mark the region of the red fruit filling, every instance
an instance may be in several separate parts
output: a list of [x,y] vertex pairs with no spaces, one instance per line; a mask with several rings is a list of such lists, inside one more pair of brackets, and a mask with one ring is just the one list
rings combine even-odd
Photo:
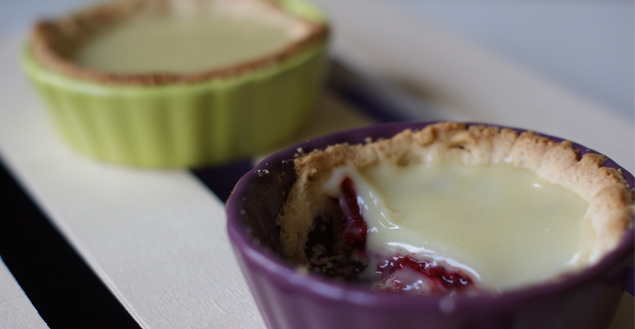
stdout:
[[[415,259],[410,256],[393,256],[377,266],[377,272],[381,274],[382,279],[382,283],[387,284],[398,290],[402,290],[417,289],[416,285],[426,285],[423,288],[419,287],[419,290],[426,290],[432,292],[443,292],[460,291],[464,290],[472,285],[472,281],[470,277],[459,271],[450,271],[443,267],[428,261]],[[411,275],[403,275],[402,273],[412,272],[413,271],[419,275],[415,278]]]
[[357,199],[357,194],[354,188],[352,179],[348,177],[345,177],[340,185],[342,193],[339,199],[339,206],[343,214],[345,226],[343,234],[343,247],[345,252],[357,251],[363,256],[366,242],[367,226],[362,215],[362,209]]

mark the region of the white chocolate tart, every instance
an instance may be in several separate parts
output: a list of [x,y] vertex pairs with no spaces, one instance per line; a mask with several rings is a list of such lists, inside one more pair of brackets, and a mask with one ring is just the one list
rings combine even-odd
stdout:
[[559,279],[596,263],[617,246],[625,231],[633,224],[633,193],[618,170],[604,167],[605,156],[595,154],[579,155],[570,142],[555,143],[530,131],[519,135],[514,130],[452,123],[438,123],[417,131],[406,130],[387,140],[372,141],[357,145],[339,144],[298,156],[295,160],[297,178],[277,219],[283,252],[286,258],[313,271],[339,278],[364,282],[378,289],[422,294],[437,293],[497,293]]
[[231,77],[275,64],[326,38],[327,31],[324,25],[289,14],[277,2],[268,0],[123,0],[88,9],[58,21],[41,22],[35,27],[32,39],[32,49],[34,57],[47,67],[67,76],[102,83],[132,85],[151,85],[177,83],[193,83],[214,79]]
[[41,22],[36,25],[22,56],[23,67],[43,98],[63,136],[75,149],[105,161],[144,167],[197,167],[222,164],[251,156],[277,146],[293,135],[310,120],[319,96],[328,62],[328,30],[325,18],[319,8],[303,0],[124,0],[99,5],[55,20]]

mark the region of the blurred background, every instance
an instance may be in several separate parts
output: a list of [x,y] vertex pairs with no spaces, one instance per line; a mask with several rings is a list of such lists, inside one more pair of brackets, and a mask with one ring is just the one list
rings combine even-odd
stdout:
[[430,20],[524,65],[560,83],[568,86],[579,94],[588,96],[632,122],[634,118],[634,1],[624,0],[597,1],[591,0],[575,1],[571,0],[537,1],[518,0],[506,1],[487,0],[483,1],[444,1],[398,0],[398,6],[421,18]]
[[[415,18],[426,21],[483,46],[535,71],[548,78],[567,87],[576,94],[583,95],[631,123],[635,120],[634,45],[634,0],[538,0],[374,0],[385,2]],[[24,34],[36,18],[55,17],[77,8],[101,1],[93,0],[0,0],[0,40],[8,35]]]

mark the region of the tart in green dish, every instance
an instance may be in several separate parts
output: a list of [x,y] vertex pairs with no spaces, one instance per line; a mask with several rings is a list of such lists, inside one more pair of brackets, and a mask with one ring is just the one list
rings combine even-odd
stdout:
[[299,129],[309,118],[318,95],[327,62],[326,54],[328,31],[323,14],[312,5],[300,0],[125,0],[95,7],[58,20],[38,23],[23,54],[23,64],[27,73],[42,95],[64,137],[79,151],[107,161],[137,166],[158,167],[198,166],[218,164],[248,156],[280,143]]

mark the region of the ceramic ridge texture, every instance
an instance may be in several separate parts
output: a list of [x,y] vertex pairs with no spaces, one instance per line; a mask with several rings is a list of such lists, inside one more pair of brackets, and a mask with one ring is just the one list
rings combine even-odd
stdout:
[[[598,263],[559,281],[542,283],[503,293],[497,296],[457,297],[400,295],[379,291],[371,291],[357,286],[323,278],[292,267],[280,257],[279,230],[275,224],[275,219],[295,178],[293,160],[299,146],[306,152],[340,142],[363,143],[366,138],[389,138],[405,129],[420,129],[435,122],[386,124],[342,132],[303,142],[265,159],[239,181],[227,203],[228,234],[240,267],[268,328],[273,329],[334,329],[437,328],[441,329],[476,328],[555,328],[601,329],[608,326],[620,300],[625,285],[633,272],[634,236],[633,228],[628,229],[616,249],[606,255]],[[633,176],[622,168],[624,177],[630,186],[634,186]],[[595,152],[575,143],[575,148],[582,154]],[[606,167],[621,168],[610,159],[605,162]],[[563,139],[540,134],[556,142]]]
[[[292,135],[310,119],[321,88],[327,63],[327,49],[328,39],[314,43],[290,57],[277,63],[230,78],[222,78],[194,83],[153,86],[132,86],[100,84],[67,77],[47,69],[36,61],[27,44],[22,55],[22,64],[28,76],[41,95],[62,135],[75,149],[105,161],[144,167],[196,167],[219,164],[249,156],[274,146]],[[317,8],[301,0],[286,0],[279,3],[291,13],[323,24],[325,19]]]

